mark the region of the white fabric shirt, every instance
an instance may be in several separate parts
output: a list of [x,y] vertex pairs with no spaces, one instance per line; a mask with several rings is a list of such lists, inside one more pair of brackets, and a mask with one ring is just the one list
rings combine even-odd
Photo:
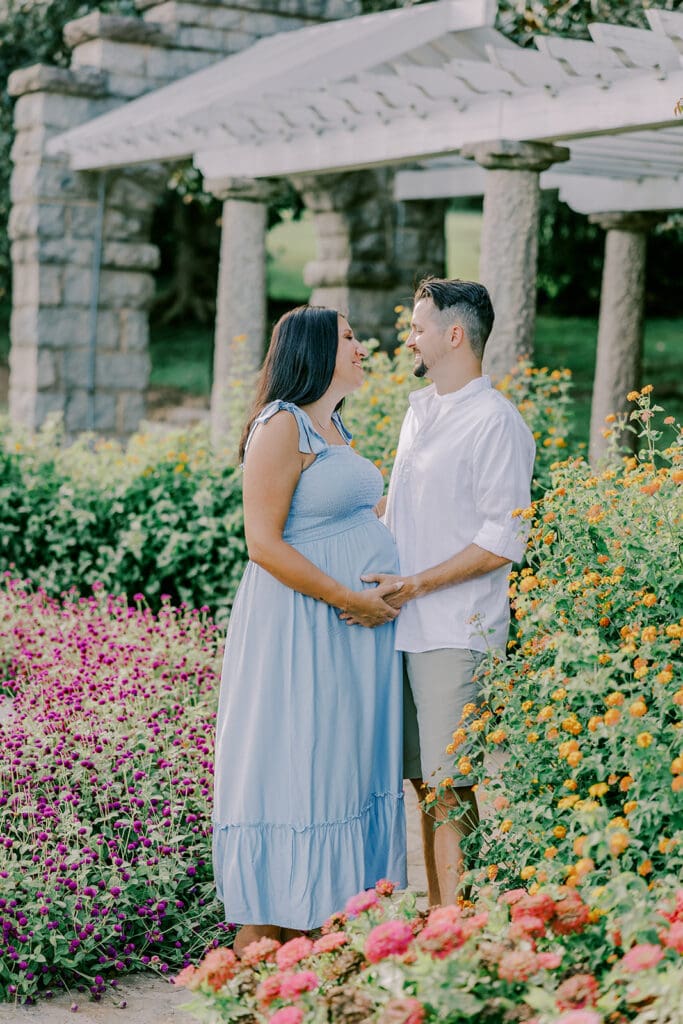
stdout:
[[[426,570],[452,557],[472,543],[514,562],[523,558],[528,531],[526,521],[511,516],[512,510],[530,505],[530,488],[535,452],[534,438],[516,408],[483,375],[455,392],[439,395],[432,385],[409,395],[410,406],[403,424],[389,488],[385,521],[397,544],[401,573],[407,576]],[[396,646],[401,651],[418,652],[442,648],[468,648],[480,651],[505,648],[509,629],[508,564],[485,575],[446,587],[405,604],[397,620]]]

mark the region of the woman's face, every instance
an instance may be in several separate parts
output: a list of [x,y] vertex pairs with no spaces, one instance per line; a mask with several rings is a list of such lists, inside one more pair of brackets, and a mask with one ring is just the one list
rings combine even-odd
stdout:
[[348,394],[357,389],[362,384],[364,374],[362,362],[368,355],[368,350],[356,339],[352,329],[344,315],[338,314],[338,339],[337,354],[333,382],[344,394]]

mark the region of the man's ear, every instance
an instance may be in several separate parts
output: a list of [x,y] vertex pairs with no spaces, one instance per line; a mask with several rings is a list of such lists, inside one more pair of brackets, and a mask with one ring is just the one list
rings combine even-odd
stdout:
[[453,348],[459,347],[465,339],[464,328],[458,324],[454,324],[451,329],[451,344]]

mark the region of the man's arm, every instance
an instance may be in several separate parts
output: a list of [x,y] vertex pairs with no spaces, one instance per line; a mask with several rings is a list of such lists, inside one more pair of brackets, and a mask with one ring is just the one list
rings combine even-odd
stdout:
[[[362,581],[379,584],[402,580],[404,585],[397,593],[386,595],[385,600],[398,610],[409,601],[436,591],[486,574],[507,564],[511,564],[511,560],[495,554],[472,543],[460,552],[445,561],[414,575],[406,577],[388,574],[369,574],[362,577]],[[341,615],[343,620],[353,624],[353,618],[348,612]]]

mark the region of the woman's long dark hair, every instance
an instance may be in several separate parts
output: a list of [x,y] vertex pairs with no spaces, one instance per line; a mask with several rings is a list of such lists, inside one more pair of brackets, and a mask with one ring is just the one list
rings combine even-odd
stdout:
[[277,399],[300,405],[312,404],[323,395],[330,385],[334,373],[338,344],[338,314],[335,310],[312,306],[300,306],[284,314],[274,326],[267,355],[258,378],[255,399],[240,440],[239,459],[243,460],[247,441],[253,422],[265,406]]

